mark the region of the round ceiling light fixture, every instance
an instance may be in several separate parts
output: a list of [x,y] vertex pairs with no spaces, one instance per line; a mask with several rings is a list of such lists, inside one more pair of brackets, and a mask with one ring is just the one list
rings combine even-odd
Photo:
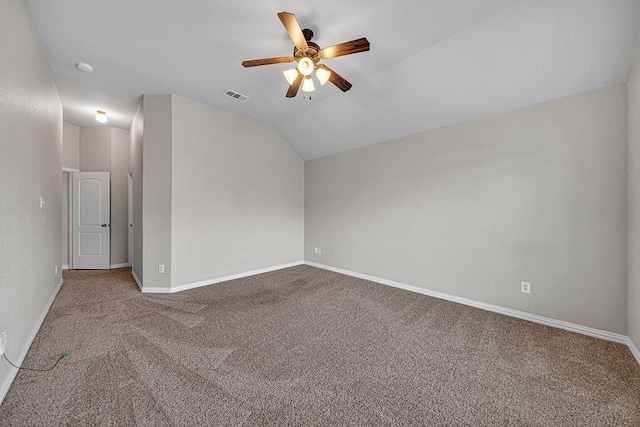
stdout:
[[77,61],[76,66],[79,70],[84,72],[89,73],[93,72],[93,68],[90,64],[83,62],[78,62]]
[[107,116],[105,111],[99,110],[97,110],[97,113],[95,117],[96,120],[101,123],[106,123],[108,120]]

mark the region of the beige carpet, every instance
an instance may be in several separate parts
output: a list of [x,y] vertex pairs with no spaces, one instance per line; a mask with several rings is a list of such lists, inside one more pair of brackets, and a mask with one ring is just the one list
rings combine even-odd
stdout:
[[0,410],[0,425],[160,425],[265,426],[384,425],[392,426],[467,425],[602,425],[640,425],[640,369],[625,346],[587,337],[309,267],[301,266],[170,295],[141,295],[127,268],[109,271],[65,271],[64,284],[26,358],[24,366],[47,367],[64,351],[71,350],[70,357],[48,373],[20,371]]

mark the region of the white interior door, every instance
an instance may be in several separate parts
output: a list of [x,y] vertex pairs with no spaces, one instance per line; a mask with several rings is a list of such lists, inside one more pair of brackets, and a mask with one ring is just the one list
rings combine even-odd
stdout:
[[74,172],[72,176],[73,184],[73,269],[110,269],[110,172]]

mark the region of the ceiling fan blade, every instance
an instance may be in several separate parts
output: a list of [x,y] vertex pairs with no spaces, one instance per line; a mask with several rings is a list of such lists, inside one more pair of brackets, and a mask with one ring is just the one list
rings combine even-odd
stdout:
[[352,84],[346,80],[341,76],[327,66],[323,64],[319,64],[317,68],[322,68],[330,72],[329,81],[337,87],[344,92],[348,91],[352,88]]
[[299,74],[297,78],[295,80],[290,86],[286,94],[287,99],[288,98],[292,98],[296,96],[304,78],[304,76],[305,75]]
[[284,63],[289,63],[294,61],[294,58],[290,57],[276,57],[272,58],[269,58],[243,61],[242,64],[245,67],[250,67],[266,65]]
[[287,31],[295,46],[299,49],[305,51],[308,49],[308,45],[300,27],[296,18],[294,14],[286,12],[279,12],[278,16]]
[[365,38],[359,38],[361,39],[354,40],[347,42],[331,46],[323,49],[318,52],[318,56],[325,59],[331,58],[363,52],[370,50],[370,45],[369,41]]

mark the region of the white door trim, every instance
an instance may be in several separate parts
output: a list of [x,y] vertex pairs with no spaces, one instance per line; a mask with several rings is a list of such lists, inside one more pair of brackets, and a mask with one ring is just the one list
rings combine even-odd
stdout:
[[79,172],[77,171],[69,172],[68,181],[68,240],[68,263],[67,269],[73,269],[73,205],[73,179],[72,172]]
[[132,174],[130,172],[128,175],[128,201],[127,224],[127,232],[128,264],[133,266],[133,201],[133,187],[134,183]]

